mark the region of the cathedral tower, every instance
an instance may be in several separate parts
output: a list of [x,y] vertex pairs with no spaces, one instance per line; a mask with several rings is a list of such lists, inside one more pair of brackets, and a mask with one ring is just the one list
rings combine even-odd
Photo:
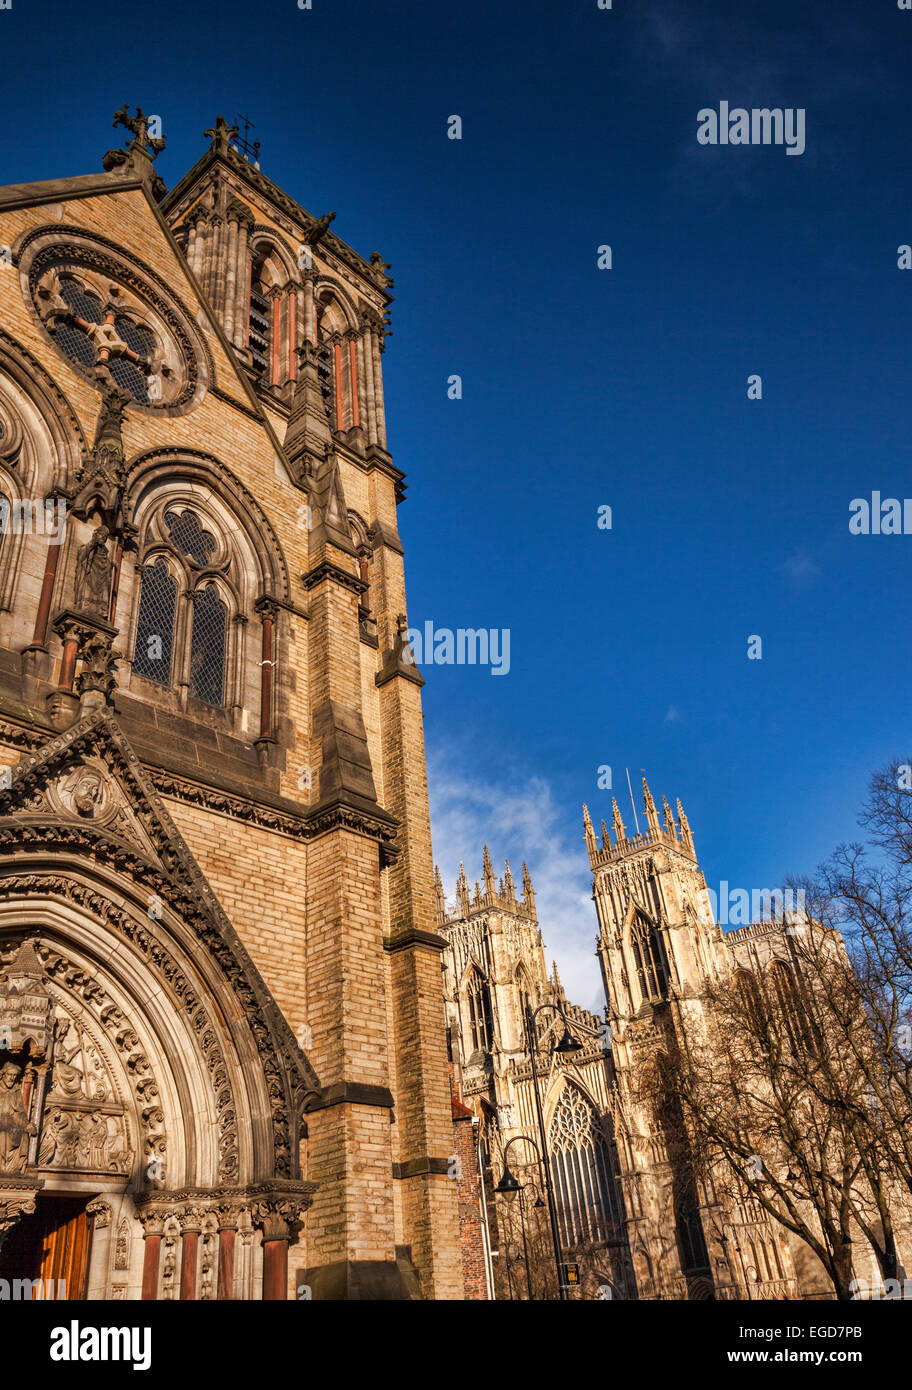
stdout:
[[600,840],[584,807],[584,829],[599,925],[597,947],[604,982],[618,1100],[617,1139],[632,1259],[640,1298],[741,1298],[753,1296],[746,1286],[745,1263],[733,1253],[743,1248],[769,1250],[767,1296],[782,1296],[792,1272],[785,1240],[773,1234],[754,1203],[727,1207],[708,1178],[698,1176],[691,1161],[680,1113],[658,1116],[643,1102],[636,1083],[642,1068],[674,1047],[675,1039],[700,1026],[705,984],[731,972],[732,951],[713,916],[687,818],[679,800],[676,819],[666,798],[661,817],[644,776],[643,781],[644,831],[629,835],[614,800],[612,834],[602,821]]
[[[508,1265],[531,1246],[537,1255],[529,1264],[533,1296],[556,1295],[550,1240],[544,1221],[544,1192],[535,1086],[537,1081],[555,1193],[559,1241],[565,1258],[580,1264],[584,1297],[635,1297],[628,1254],[614,1138],[613,1077],[605,1020],[567,1000],[555,966],[549,978],[530,874],[523,863],[522,896],[518,894],[508,862],[501,877],[496,877],[485,845],[482,880],[471,889],[462,864],[457,878],[455,906],[449,910],[438,874],[438,926],[449,944],[444,959],[448,1036],[459,1095],[480,1117],[481,1163],[488,1191],[493,1243],[500,1251],[495,1271],[500,1297],[515,1296]],[[518,1201],[494,1196],[506,1163],[524,1185]],[[567,1031],[576,1045],[573,1052],[559,1052],[555,1045]],[[530,1036],[534,1036],[536,1057],[533,1063]]]

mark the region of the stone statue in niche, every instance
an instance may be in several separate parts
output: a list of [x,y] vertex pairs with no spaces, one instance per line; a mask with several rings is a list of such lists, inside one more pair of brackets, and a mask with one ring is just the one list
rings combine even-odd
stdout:
[[28,1155],[28,1138],[36,1133],[35,1126],[30,1122],[23,1099],[20,1067],[12,1061],[7,1061],[0,1070],[0,1171],[11,1172],[20,1172],[25,1168]]
[[112,569],[112,563],[108,553],[107,544],[110,533],[106,525],[99,525],[93,532],[91,539],[80,547],[77,553],[74,596],[75,608],[79,612],[107,619]]

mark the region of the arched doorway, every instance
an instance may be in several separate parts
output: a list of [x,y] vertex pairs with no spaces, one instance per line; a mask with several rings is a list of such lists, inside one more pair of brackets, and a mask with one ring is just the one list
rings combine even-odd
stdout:
[[20,1299],[84,1300],[87,1296],[93,1220],[87,1209],[91,1195],[47,1194],[42,1192],[37,1198],[35,1211],[22,1217],[9,1233],[0,1252],[0,1290],[5,1298]]

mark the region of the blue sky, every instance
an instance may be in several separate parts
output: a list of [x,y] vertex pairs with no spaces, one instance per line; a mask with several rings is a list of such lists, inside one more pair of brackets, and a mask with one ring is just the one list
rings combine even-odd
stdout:
[[[909,494],[909,339],[912,273],[897,270],[897,245],[912,242],[908,145],[912,16],[888,0],[792,4],[616,0],[610,12],[590,0],[455,5],[329,0],[179,5],[161,0],[125,20],[122,6],[19,0],[0,16],[4,183],[90,171],[122,136],[109,123],[124,99],[162,117],[169,144],[158,165],[170,187],[199,155],[215,114],[251,113],[264,171],[315,214],[337,209],[335,231],[363,253],[381,249],[396,280],[385,380],[390,446],[410,485],[399,519],[406,548],[410,623],[511,630],[510,675],[459,665],[426,670],[425,709],[436,849],[450,890],[460,857],[474,878],[486,838],[496,860],[530,860],[547,944],[580,1003],[599,998],[579,804],[610,817],[610,793],[597,790],[598,766],[611,765],[616,789],[645,767],[654,791],[683,798],[709,883],[762,889],[810,867],[855,830],[855,811],[872,768],[905,753],[912,660],[906,615],[911,537],[849,536],[849,503],[856,496]],[[806,109],[807,151],[696,144],[697,111],[720,103]],[[762,374],[763,401],[747,400],[749,374]],[[445,138],[449,115],[462,115],[463,140]],[[599,245],[612,246],[613,270],[596,269]],[[763,660],[747,660],[748,636],[762,636]],[[451,373],[463,377],[462,400],[446,397]],[[601,504],[612,506],[612,531],[596,527]]]

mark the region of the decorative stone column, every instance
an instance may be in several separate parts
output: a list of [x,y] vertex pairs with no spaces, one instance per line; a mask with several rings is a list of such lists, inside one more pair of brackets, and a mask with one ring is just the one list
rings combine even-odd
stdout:
[[[111,695],[116,683],[116,661],[112,649],[113,638],[117,635],[117,629],[98,618],[68,610],[58,614],[52,626],[64,645],[57,690],[47,697],[48,710],[55,727],[61,730],[69,726],[79,710],[85,712],[111,703]],[[84,669],[77,681],[75,673],[78,656],[84,660]]]
[[316,346],[316,337],[315,284],[316,274],[312,267],[303,273],[304,340]]
[[361,361],[361,379],[363,383],[364,423],[367,432],[368,442],[376,444],[377,440],[376,429],[376,419],[374,403],[373,369],[369,330],[365,324],[358,340],[358,344]]
[[188,218],[189,236],[187,255],[188,262],[193,273],[199,278],[202,270],[202,259],[206,236],[206,224],[205,211],[200,205],[191,211]]
[[346,350],[348,358],[350,381],[351,413],[350,426],[355,429],[360,425],[359,392],[359,376],[357,363],[356,336],[352,331],[346,334]]
[[278,385],[280,365],[281,293],[278,289],[272,289],[271,294],[271,329],[269,379],[269,383],[274,386]]
[[285,1301],[288,1296],[288,1247],[296,1238],[306,1210],[310,1205],[316,1184],[299,1180],[276,1191],[269,1191],[263,1198],[252,1203],[250,1213],[253,1224],[262,1230],[263,1281],[262,1296],[264,1301]]
[[225,300],[223,320],[224,332],[229,341],[233,341],[236,309],[238,269],[237,264],[239,220],[239,209],[236,204],[228,207],[227,218],[228,223],[227,250],[225,269]]
[[288,1269],[288,1247],[292,1237],[292,1226],[296,1212],[292,1203],[271,1202],[258,1204],[253,1213],[255,1223],[262,1228],[263,1276],[263,1301],[284,1301],[287,1297]]
[[192,1208],[184,1211],[179,1216],[182,1252],[180,1280],[180,1301],[190,1301],[196,1299],[199,1236],[202,1222],[199,1209]]
[[222,1204],[217,1208],[219,1240],[217,1296],[218,1300],[234,1300],[235,1259],[235,1247],[239,1214],[236,1206],[232,1204]]
[[274,712],[273,708],[275,683],[274,679],[275,667],[275,624],[278,613],[278,606],[272,598],[265,596],[256,601],[255,608],[262,622],[261,659],[260,665],[261,677],[260,728],[259,740],[274,741]]
[[137,1213],[144,1230],[144,1254],[141,1293],[141,1301],[156,1301],[158,1296],[158,1286],[162,1238],[164,1223],[164,1216],[155,1210]]
[[371,340],[374,382],[376,417],[377,443],[385,450],[387,446],[385,422],[385,412],[382,379],[381,354],[383,349],[383,326],[379,316],[372,325]]
[[239,212],[237,250],[236,262],[237,266],[237,305],[234,323],[234,343],[240,350],[248,346],[248,323],[251,270],[249,254],[249,237],[254,225],[254,218],[246,207],[242,207]]
[[221,317],[224,307],[224,245],[226,240],[224,218],[217,212],[211,219],[211,232],[209,244],[208,289],[212,305],[217,315]]

